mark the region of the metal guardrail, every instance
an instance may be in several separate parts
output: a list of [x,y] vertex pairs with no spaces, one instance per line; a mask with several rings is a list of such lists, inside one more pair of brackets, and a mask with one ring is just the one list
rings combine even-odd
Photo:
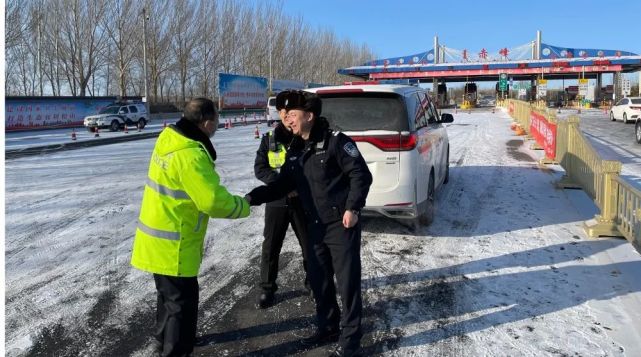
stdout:
[[13,159],[23,157],[52,153],[61,151],[72,150],[103,145],[107,145],[112,144],[130,141],[147,139],[156,137],[160,134],[160,130],[155,132],[135,133],[125,136],[96,139],[55,144],[15,149],[9,149],[5,151],[5,160]]
[[530,121],[532,110],[543,115],[548,122],[556,125],[556,149],[555,160],[562,166],[566,173],[564,177],[556,184],[560,187],[573,187],[582,188],[593,200],[601,212],[593,218],[584,223],[584,228],[590,237],[609,236],[621,236],[630,241],[637,251],[641,252],[641,191],[633,187],[619,176],[622,168],[621,162],[602,159],[583,134],[579,127],[580,119],[575,114],[564,120],[557,119],[554,112],[540,106],[511,99],[503,102],[501,106],[507,108],[511,117],[529,133],[530,127]]

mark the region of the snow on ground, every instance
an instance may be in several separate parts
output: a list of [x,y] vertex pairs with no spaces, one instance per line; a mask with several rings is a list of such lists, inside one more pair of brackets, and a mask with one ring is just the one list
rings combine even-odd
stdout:
[[571,115],[578,115],[580,119],[580,128],[586,137],[597,151],[601,157],[607,160],[616,160],[622,162],[621,176],[635,187],[641,190],[641,145],[635,142],[635,126],[633,122],[626,124],[619,120],[614,122],[609,119],[608,114],[599,109],[583,109],[579,115],[576,110],[564,109],[561,113],[557,114],[559,118],[565,118]]
[[[596,214],[595,208],[581,191],[555,190],[553,183],[563,175],[559,167],[539,168],[535,161],[541,152],[531,152],[510,130],[507,114],[475,111],[455,114],[455,122],[447,126],[450,137],[450,182],[437,195],[437,215],[433,225],[415,233],[393,220],[365,219],[362,245],[365,347],[372,354],[390,355],[497,356],[527,355],[641,356],[641,278],[641,257],[624,239],[587,239],[581,223]],[[155,140],[151,139],[6,161],[6,348],[8,357],[47,354],[64,355],[146,355],[155,302],[155,291],[150,275],[129,267],[131,245],[150,153]],[[257,261],[262,240],[263,207],[258,207],[247,220],[210,220],[204,260],[200,275],[201,301],[214,308],[201,312],[201,329],[226,316],[240,298],[248,295],[258,277],[245,275]],[[231,192],[243,194],[259,183],[253,176],[253,159],[259,142],[253,138],[253,125],[219,131],[213,140],[218,153],[217,170]],[[287,239],[282,252],[300,258],[296,239]],[[318,350],[299,353],[321,355]],[[262,324],[258,313],[254,325]],[[214,355],[204,350],[200,355]]]

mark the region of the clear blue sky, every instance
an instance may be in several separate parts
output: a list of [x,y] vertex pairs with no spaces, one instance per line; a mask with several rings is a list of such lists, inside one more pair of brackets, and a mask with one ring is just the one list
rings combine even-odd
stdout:
[[481,1],[447,0],[443,1],[423,0],[406,1],[354,0],[283,0],[283,11],[289,15],[301,15],[306,23],[312,26],[331,29],[339,36],[360,43],[366,43],[379,58],[401,56],[425,51],[433,48],[433,36],[438,35],[441,44],[451,48],[466,49],[476,52],[483,48],[495,52],[504,47],[510,48],[535,40],[537,30],[541,30],[543,42],[553,45],[576,48],[618,49],[641,54],[641,0],[621,0],[581,1],[567,0],[545,1]]

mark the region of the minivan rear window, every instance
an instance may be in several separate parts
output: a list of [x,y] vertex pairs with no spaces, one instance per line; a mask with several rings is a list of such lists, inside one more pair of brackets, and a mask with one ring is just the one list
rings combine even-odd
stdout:
[[321,95],[322,105],[322,116],[327,118],[332,128],[337,130],[344,131],[385,130],[396,131],[408,131],[409,127],[406,108],[401,96],[395,93],[384,93],[360,92],[358,93],[336,93]]
[[276,106],[276,98],[270,98],[268,102],[268,106]]
[[641,99],[631,99],[631,103],[634,104],[641,104]]

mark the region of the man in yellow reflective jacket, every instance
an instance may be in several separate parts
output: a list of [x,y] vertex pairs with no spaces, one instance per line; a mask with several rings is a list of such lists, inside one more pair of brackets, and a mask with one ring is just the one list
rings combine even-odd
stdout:
[[182,119],[163,130],[156,142],[151,158],[133,246],[131,264],[141,270],[153,273],[157,292],[157,309],[155,335],[162,356],[185,356],[191,354],[195,342],[199,293],[197,277],[203,254],[203,246],[209,217],[233,219],[247,217],[249,213],[249,204],[244,198],[230,194],[220,183],[220,178],[215,170],[216,153],[210,139],[218,128],[218,114],[212,101],[204,98],[196,98],[186,105]]

